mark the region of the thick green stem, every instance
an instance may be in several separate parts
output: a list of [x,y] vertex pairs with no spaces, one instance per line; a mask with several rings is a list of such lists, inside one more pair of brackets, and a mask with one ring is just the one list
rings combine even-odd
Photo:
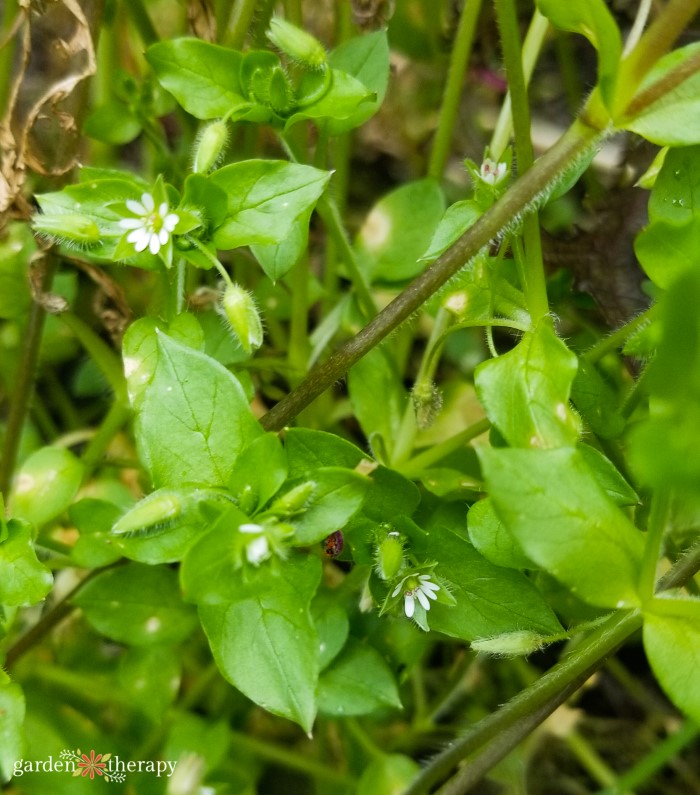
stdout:
[[[534,153],[531,136],[531,125],[528,95],[523,66],[521,46],[516,9],[514,0],[496,0],[495,4],[510,92],[517,164],[519,173],[524,173],[531,168],[534,162]],[[549,308],[547,295],[538,219],[535,213],[526,217],[524,221],[525,264],[526,268],[524,287],[527,304],[534,324],[548,314]]]
[[660,490],[653,495],[645,543],[645,547],[639,581],[639,593],[642,600],[647,600],[653,597],[656,578],[656,573],[661,553],[662,544],[670,513],[670,499],[667,490]]
[[228,33],[224,38],[224,43],[233,49],[241,49],[243,45],[254,14],[257,0],[236,0],[231,11],[231,15],[228,24]]
[[442,176],[449,155],[454,126],[460,102],[462,89],[472,48],[477,23],[481,9],[482,0],[465,0],[463,6],[450,60],[449,68],[442,101],[438,126],[433,143],[428,170],[428,176],[439,180]]
[[[523,45],[522,54],[522,67],[525,83],[529,84],[536,62],[549,29],[549,22],[539,11],[535,11]],[[506,149],[513,130],[513,122],[510,92],[506,97],[501,109],[497,123],[492,136],[491,142],[489,147],[492,157],[498,160]]]
[[624,325],[606,337],[602,338],[591,348],[583,355],[588,363],[594,363],[598,361],[608,354],[620,349],[633,334],[642,327],[650,322],[658,312],[658,305],[654,305],[644,312],[634,317]]
[[482,249],[513,225],[513,220],[533,210],[547,195],[551,186],[557,181],[570,165],[597,143],[604,133],[577,120],[555,145],[538,160],[534,167],[520,177],[496,204],[361,331],[324,362],[316,366],[302,383],[262,418],[264,428],[279,430],[345,373],[356,362],[409,317]]
[[[47,312],[39,302],[33,302],[30,308],[18,373],[13,397],[8,414],[0,464],[0,492],[7,495],[13,473],[23,427],[30,405],[33,392],[41,340]],[[49,292],[57,263],[57,257],[51,252],[47,252],[43,262],[43,270],[39,287],[42,293]]]

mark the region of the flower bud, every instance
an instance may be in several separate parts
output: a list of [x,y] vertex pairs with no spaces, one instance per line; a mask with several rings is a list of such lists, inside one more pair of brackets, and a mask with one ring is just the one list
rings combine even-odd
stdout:
[[270,27],[266,34],[268,38],[277,48],[296,61],[311,69],[320,69],[326,65],[326,53],[322,44],[313,36],[305,31],[278,17],[273,17],[270,22]]
[[182,516],[184,506],[181,494],[167,489],[159,489],[146,497],[125,513],[113,526],[111,532],[116,535],[131,536],[149,535],[171,527]]
[[245,352],[249,354],[261,345],[263,340],[263,333],[262,322],[254,299],[251,294],[236,284],[228,284],[221,299],[221,309],[231,328]]
[[375,569],[379,577],[385,581],[390,581],[394,579],[401,570],[404,564],[404,549],[399,533],[395,531],[391,531],[386,536],[377,546],[375,554]]
[[226,122],[222,120],[218,120],[207,125],[198,137],[195,150],[193,166],[194,173],[206,173],[213,167],[223,153],[228,140],[228,128]]
[[439,413],[442,407],[442,394],[435,384],[432,380],[425,380],[416,383],[412,392],[412,399],[416,416],[416,421],[417,425],[421,430],[429,427],[433,424]]
[[99,243],[101,236],[100,230],[94,220],[88,216],[77,213],[53,214],[45,214],[41,213],[34,216],[33,227],[38,233],[53,237],[63,243],[89,246]]
[[300,512],[306,507],[308,501],[316,487],[315,481],[307,481],[295,487],[279,498],[271,505],[270,512],[281,515],[290,516]]
[[514,656],[527,655],[539,650],[548,640],[543,636],[531,631],[524,630],[507,633],[489,638],[477,639],[470,644],[473,650],[496,656]]

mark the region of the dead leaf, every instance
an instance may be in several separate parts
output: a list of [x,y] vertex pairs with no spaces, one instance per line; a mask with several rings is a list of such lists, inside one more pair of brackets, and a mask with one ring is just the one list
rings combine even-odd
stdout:
[[187,18],[190,29],[195,36],[205,41],[212,42],[216,42],[217,38],[217,30],[216,19],[211,0],[188,0],[187,7]]

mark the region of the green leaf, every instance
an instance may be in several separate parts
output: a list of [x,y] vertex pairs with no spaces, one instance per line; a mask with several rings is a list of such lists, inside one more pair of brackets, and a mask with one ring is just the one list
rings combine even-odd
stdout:
[[25,747],[24,731],[23,727],[25,715],[25,698],[21,687],[17,684],[10,681],[8,676],[0,668],[0,783],[6,784],[13,776],[14,763],[22,758]]
[[261,508],[274,496],[284,483],[287,476],[287,459],[286,454],[276,434],[268,433],[253,440],[237,459],[228,487],[229,491],[237,499],[242,510],[251,515]]
[[178,655],[172,647],[159,645],[142,648],[136,647],[127,649],[121,657],[118,675],[119,688],[133,706],[152,720],[156,721],[161,719],[165,711],[175,699],[179,690],[181,674],[181,663]]
[[389,357],[385,347],[379,347],[372,350],[352,367],[348,375],[348,387],[352,406],[356,417],[373,447],[378,446],[379,450],[386,449],[390,458],[394,441],[397,437],[408,398],[395,364]]
[[288,461],[290,479],[302,478],[306,476],[312,476],[316,469],[323,467],[335,466],[351,469],[357,466],[366,456],[361,449],[343,438],[327,432],[306,428],[289,428],[285,433],[285,445]]
[[196,617],[192,608],[182,602],[175,571],[162,567],[152,567],[137,563],[130,563],[124,566],[103,571],[84,585],[71,601],[83,610],[88,622],[102,635],[127,645],[142,646],[179,642],[188,636],[196,624]]
[[559,0],[536,0],[537,8],[556,28],[584,35],[598,52],[599,63],[598,68],[598,81],[603,99],[608,109],[612,108],[618,69],[622,53],[622,45],[620,32],[610,11],[603,0],[570,0],[564,3]]
[[214,241],[218,248],[229,249],[251,244],[279,244],[289,236],[297,220],[311,210],[327,185],[331,173],[309,166],[273,160],[248,160],[226,166],[213,173],[210,177],[211,182],[225,191],[227,196],[227,209],[225,222],[215,231]]
[[111,101],[92,110],[86,120],[83,128],[85,135],[103,142],[115,145],[121,145],[129,143],[139,135],[143,127],[142,121],[134,111],[125,103],[118,101]]
[[375,649],[351,639],[346,645],[344,650],[324,672],[319,679],[318,700],[318,708],[322,714],[335,717],[342,717],[368,714],[382,708],[401,708],[401,703],[395,679],[386,662]]
[[678,49],[662,57],[647,74],[636,92],[639,95],[657,83],[663,86],[663,82],[669,79],[675,70],[690,69],[688,76],[677,85],[669,90],[661,91],[658,99],[645,107],[637,114],[630,119],[617,120],[615,125],[632,131],[661,146],[679,147],[700,143],[700,76],[697,65],[697,59],[700,52],[700,43],[694,43]]
[[423,179],[405,184],[386,195],[373,207],[359,231],[355,243],[361,265],[370,281],[403,281],[414,277],[424,269],[425,265],[419,259],[430,243],[433,233],[443,214],[445,205],[442,191],[438,183],[431,179]]
[[146,52],[146,57],[162,86],[174,96],[182,107],[197,118],[204,120],[222,117],[230,112],[239,119],[252,104],[244,97],[239,77],[242,55],[234,50],[192,38],[182,38],[153,44]]
[[[291,544],[304,546],[319,542],[334,531],[341,529],[361,507],[370,484],[366,477],[354,471],[336,467],[329,467],[316,470],[310,479],[314,486],[303,512],[298,516],[292,516],[285,520],[294,528],[295,532],[291,540]],[[292,483],[292,487],[300,484]]]
[[700,458],[697,453],[700,443],[700,320],[697,310],[700,300],[700,269],[680,277],[662,298],[660,325],[662,335],[656,357],[649,366],[646,383],[651,393],[649,417],[634,427],[629,436],[630,461],[634,472],[643,484],[651,487],[670,488],[678,495],[695,502],[698,498],[698,484],[700,480]]
[[188,601],[204,604],[219,604],[236,599],[241,588],[241,570],[245,540],[239,530],[239,526],[250,521],[248,517],[234,506],[230,506],[214,523],[209,531],[194,543],[185,556],[180,571],[180,575],[183,594]]
[[469,537],[475,548],[489,561],[498,566],[517,569],[530,569],[535,567],[523,552],[511,534],[497,516],[490,498],[484,498],[473,504],[469,510],[467,522]]
[[495,510],[527,556],[567,586],[581,599],[598,607],[616,608],[639,604],[637,585],[643,545],[642,536],[602,490],[579,452],[572,447],[552,450],[482,449],[478,453]]
[[379,522],[390,521],[398,515],[411,516],[418,506],[421,498],[420,491],[413,483],[395,471],[379,465],[369,476],[370,485],[363,507],[363,512],[366,516]]
[[644,646],[651,668],[664,690],[677,707],[695,721],[700,723],[700,599],[661,596],[655,598],[645,605],[644,614],[643,637]]
[[302,81],[299,101],[304,103],[302,107],[291,115],[286,121],[285,130],[289,130],[293,125],[306,119],[321,121],[328,119],[342,122],[350,119],[365,103],[374,101],[375,95],[363,83],[345,72],[335,69],[331,69],[330,88],[316,101],[306,105],[307,98],[303,96],[303,81]]
[[195,482],[215,486],[225,486],[231,477],[237,456],[252,440],[262,432],[250,409],[245,393],[236,378],[219,363],[207,356],[184,346],[157,330],[157,363],[148,387],[145,391],[137,408],[135,430],[142,460],[149,471],[155,487],[172,486]]
[[348,74],[360,81],[372,94],[373,98],[363,102],[361,106],[345,120],[330,119],[327,123],[328,134],[337,135],[360,126],[376,113],[384,100],[389,80],[390,57],[387,33],[384,29],[360,36],[354,37],[344,42],[329,55],[329,63],[333,68]]
[[274,282],[289,272],[306,250],[308,242],[308,232],[311,210],[309,210],[294,221],[287,237],[279,243],[267,244],[251,244],[250,248],[266,275]]
[[121,509],[115,504],[101,499],[89,498],[84,498],[70,507],[69,512],[70,519],[74,523],[80,534],[71,551],[71,556],[77,565],[89,568],[97,568],[114,562],[121,557],[121,552],[110,533],[110,529],[122,513]]
[[349,621],[347,611],[337,600],[333,593],[318,594],[312,603],[311,608],[311,615],[319,637],[319,669],[323,671],[338,654],[345,644],[349,633]]
[[421,770],[420,765],[410,757],[399,754],[390,754],[373,760],[365,769],[358,783],[356,795],[396,795],[406,790],[411,782]]
[[204,343],[204,336],[202,328],[195,316],[188,313],[183,313],[176,316],[169,324],[159,319],[148,317],[138,319],[128,327],[123,342],[123,360],[129,398],[132,405],[137,408],[153,377],[158,359],[157,347],[158,343],[157,330],[165,332],[173,339],[197,350],[201,350]]
[[83,476],[83,465],[68,449],[57,447],[44,447],[31,454],[25,461],[16,476],[11,497],[11,508],[13,515],[39,526],[44,525],[64,512],[72,502],[80,487]]
[[577,358],[555,334],[548,322],[542,322],[537,328],[525,333],[518,345],[506,354],[482,363],[475,371],[475,383],[478,395],[489,418],[511,446],[549,448],[574,444],[579,436],[579,420],[568,405],[570,389],[577,369]]
[[309,611],[309,606],[320,580],[321,566],[318,558],[307,556],[291,558],[279,572],[268,565],[251,572],[256,586],[230,604],[200,606],[199,614],[216,662],[223,676],[249,698],[268,711],[297,722],[307,733],[311,731],[316,711],[315,693],[318,676],[319,641]]
[[580,443],[577,448],[598,483],[610,498],[619,506],[637,505],[640,500],[637,494],[610,460],[598,450],[588,445]]
[[658,175],[649,202],[649,225],[635,239],[635,252],[644,270],[654,283],[663,288],[668,288],[684,273],[697,270],[696,252],[700,243],[700,145],[670,150]]
[[479,218],[483,213],[477,202],[471,199],[456,202],[448,207],[438,224],[427,247],[419,258],[420,262],[429,262],[435,260],[465,233]]
[[561,627],[554,614],[530,580],[521,572],[493,565],[475,550],[464,535],[457,533],[453,528],[443,525],[432,529],[428,543],[428,558],[438,562],[435,574],[448,581],[450,593],[456,602],[453,606],[438,603],[432,604],[428,616],[431,629],[466,640],[471,640],[526,629],[549,635],[561,632]]
[[0,605],[15,606],[28,606],[41,601],[51,590],[53,583],[52,573],[36,558],[30,525],[21,520],[13,519],[7,522],[7,537],[0,545]]
[[614,439],[620,436],[625,426],[625,421],[620,412],[620,400],[617,393],[607,382],[595,366],[582,357],[571,388],[571,395],[573,402],[585,421],[596,435],[604,439]]

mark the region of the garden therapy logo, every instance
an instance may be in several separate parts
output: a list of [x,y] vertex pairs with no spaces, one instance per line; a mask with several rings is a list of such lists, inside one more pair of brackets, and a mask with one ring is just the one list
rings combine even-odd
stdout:
[[168,778],[172,776],[177,765],[177,761],[149,760],[134,760],[126,761],[110,753],[99,754],[92,750],[85,752],[78,750],[62,750],[57,760],[52,755],[44,760],[18,760],[14,763],[13,774],[15,778],[28,773],[52,772],[61,773],[68,773],[73,776],[119,783],[125,781],[127,773],[150,773],[160,777],[164,775]]

